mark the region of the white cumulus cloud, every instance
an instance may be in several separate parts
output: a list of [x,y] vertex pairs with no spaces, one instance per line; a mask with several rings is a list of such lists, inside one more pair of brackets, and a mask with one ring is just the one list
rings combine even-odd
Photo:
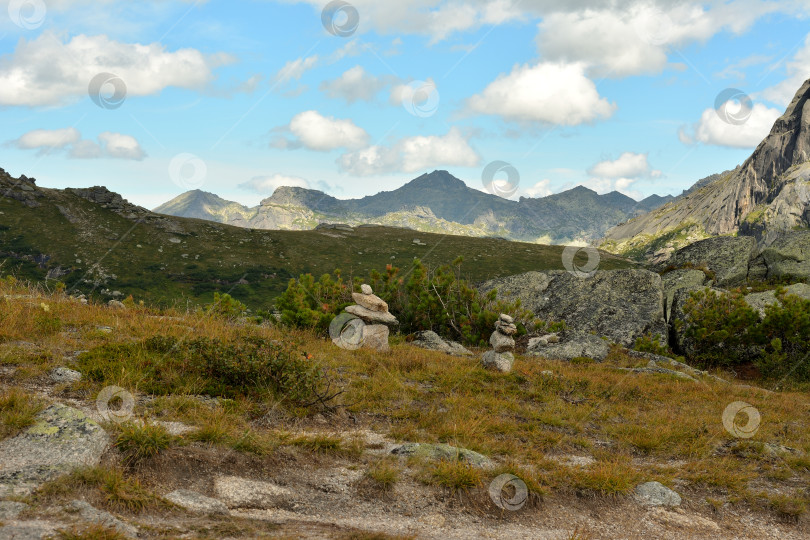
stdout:
[[350,104],[356,101],[371,101],[384,88],[393,82],[396,78],[388,77],[377,77],[366,72],[362,66],[357,65],[343,73],[341,76],[334,80],[328,81],[323,81],[320,85],[320,90],[325,92],[328,97],[342,99]]
[[545,179],[536,183],[532,186],[526,189],[525,190],[525,194],[529,197],[533,197],[537,198],[549,196],[553,193],[550,186],[550,179]]
[[532,66],[527,65],[515,66],[509,74],[500,76],[486,87],[481,93],[473,96],[468,100],[468,108],[477,113],[498,115],[507,120],[526,122],[537,122],[571,126],[608,118],[613,114],[616,106],[600,96],[593,82],[585,76],[583,64],[543,63]]
[[755,103],[750,111],[750,115],[746,121],[740,124],[728,123],[721,118],[715,109],[707,109],[703,112],[699,121],[689,128],[681,128],[678,135],[681,142],[688,144],[700,143],[711,145],[727,147],[753,149],[769,134],[776,120],[782,115],[781,111],[766,106],[760,103]]
[[257,176],[252,178],[248,181],[241,184],[237,187],[261,194],[272,194],[277,188],[283,186],[292,187],[311,188],[308,181],[300,177],[284,175],[276,173],[268,176]]
[[20,149],[37,149],[40,154],[47,154],[57,150],[65,150],[72,159],[91,159],[105,157],[117,159],[136,160],[142,160],[146,157],[146,153],[135,138],[129,135],[111,132],[104,132],[99,135],[97,141],[82,139],[81,133],[73,128],[51,130],[34,130],[23,135],[9,144]]
[[606,160],[598,163],[592,167],[587,171],[591,176],[614,179],[620,178],[657,177],[661,175],[661,171],[655,170],[651,167],[648,161],[648,155],[641,153],[625,152],[620,157],[615,160]]
[[468,167],[477,166],[480,162],[480,157],[457,128],[451,128],[445,136],[415,136],[402,139],[389,147],[378,145],[345,154],[338,161],[340,168],[353,175],[361,176],[394,172],[414,172],[442,166],[463,166]]
[[[296,140],[290,141],[281,136],[281,140],[287,140],[286,147],[294,147],[302,145],[309,149],[319,151],[328,151],[340,148],[357,149],[366,145],[369,137],[367,132],[356,125],[349,119],[339,119],[325,116],[314,110],[301,112],[293,117],[289,125],[282,129],[292,134]],[[271,145],[278,147],[286,146],[276,139]]]
[[222,54],[206,55],[195,49],[189,48],[168,52],[163,44],[153,43],[148,45],[118,42],[103,35],[94,36],[78,35],[66,42],[47,32],[30,41],[21,38],[13,53],[0,57],[0,105],[25,106],[62,105],[87,96],[89,82],[100,73],[109,72],[120,78],[126,85],[127,97],[158,94],[167,87],[202,89],[214,79],[213,69],[233,61],[230,56]]

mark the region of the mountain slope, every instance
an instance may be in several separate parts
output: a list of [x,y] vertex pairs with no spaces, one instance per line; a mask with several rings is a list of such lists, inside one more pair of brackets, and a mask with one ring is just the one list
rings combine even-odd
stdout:
[[691,190],[681,197],[649,213],[613,228],[606,234],[604,247],[614,252],[651,254],[666,239],[670,248],[676,248],[709,236],[739,233],[752,234],[766,241],[781,231],[808,226],[808,186],[810,146],[810,79],[801,87],[783,116],[776,121],[770,133],[758,146],[754,152],[740,167]]
[[[448,263],[459,256],[465,257],[464,275],[475,282],[532,270],[562,269],[562,248],[492,239],[419,233],[404,229],[370,226],[347,230],[268,231],[230,226],[203,220],[160,215],[129,203],[119,195],[101,187],[61,190],[40,188],[29,178],[13,179],[0,168],[0,273],[40,280],[47,277],[65,282],[69,288],[109,299],[130,294],[155,304],[211,302],[214,291],[228,292],[254,309],[271,305],[272,299],[285,289],[290,278],[309,271],[318,276],[340,269],[346,277],[367,275],[373,269],[382,270],[390,263],[407,271],[415,257],[432,266]],[[605,253],[600,268],[628,267],[629,263]]]
[[320,191],[296,187],[280,187],[257,207],[250,209],[201,192],[189,192],[155,209],[156,212],[185,217],[194,217],[251,228],[279,230],[309,230],[324,222],[338,222],[354,225],[371,223],[388,226],[410,227],[425,232],[438,232],[479,237],[496,236],[514,240],[557,244],[577,242],[586,243],[602,236],[611,227],[672,198],[653,196],[639,202],[617,192],[601,195],[582,186],[540,199],[522,198],[518,201],[506,199],[471,188],[446,171],[435,171],[419,177],[397,189],[357,199],[339,200]]

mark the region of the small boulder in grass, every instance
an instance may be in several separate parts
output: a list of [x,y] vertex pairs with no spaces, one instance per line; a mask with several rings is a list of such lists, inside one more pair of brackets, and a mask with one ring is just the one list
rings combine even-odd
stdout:
[[634,493],[635,500],[644,506],[656,506],[675,507],[681,505],[681,498],[679,494],[658,482],[652,481],[641,484],[637,487]]

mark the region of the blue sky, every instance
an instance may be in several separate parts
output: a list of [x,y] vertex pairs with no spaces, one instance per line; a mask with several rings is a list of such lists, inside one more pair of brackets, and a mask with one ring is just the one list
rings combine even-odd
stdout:
[[[344,199],[396,188],[425,172],[445,168],[475,189],[485,190],[481,173],[490,161],[507,161],[521,174],[515,196],[542,196],[582,184],[604,193],[616,189],[637,198],[652,194],[677,194],[703,176],[739,165],[766,134],[810,72],[809,2],[745,0],[718,2],[577,0],[569,3],[546,0],[414,0],[400,4],[365,0],[330,5],[335,13],[324,25],[324,1],[55,0],[0,0],[0,115],[4,129],[0,149],[0,165],[12,174],[33,176],[45,187],[104,185],[141,205],[153,207],[189,189],[198,188],[247,204],[256,204],[281,184],[318,188]],[[718,95],[731,96],[715,109]]]

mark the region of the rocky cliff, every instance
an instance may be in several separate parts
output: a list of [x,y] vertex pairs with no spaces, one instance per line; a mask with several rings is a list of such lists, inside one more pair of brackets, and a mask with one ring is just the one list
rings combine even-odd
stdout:
[[810,79],[801,87],[784,114],[775,123],[770,133],[741,166],[688,193],[684,196],[649,213],[613,228],[606,234],[604,247],[615,252],[634,254],[652,255],[663,248],[670,251],[705,237],[740,233],[754,236],[766,244],[774,239],[781,232],[810,225],[808,206],[810,202],[810,166],[808,162],[810,151]]

